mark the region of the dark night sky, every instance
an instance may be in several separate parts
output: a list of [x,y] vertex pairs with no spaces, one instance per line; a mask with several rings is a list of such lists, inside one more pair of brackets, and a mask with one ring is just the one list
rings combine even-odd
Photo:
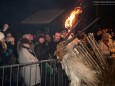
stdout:
[[[77,0],[0,0],[0,26],[4,24],[4,23],[8,23],[12,25],[16,25],[25,18],[30,15],[38,11],[39,10],[44,9],[59,8],[63,8],[68,10],[69,9],[73,9],[71,8],[75,7]],[[115,5],[111,6],[107,5],[103,6],[94,6],[93,3],[90,2],[93,0],[89,0],[83,3],[84,10],[86,7],[86,14],[87,12],[90,18],[91,18],[95,17],[94,18],[98,16],[101,16],[101,18],[99,22],[100,26],[104,27],[115,28],[115,14],[114,10]]]

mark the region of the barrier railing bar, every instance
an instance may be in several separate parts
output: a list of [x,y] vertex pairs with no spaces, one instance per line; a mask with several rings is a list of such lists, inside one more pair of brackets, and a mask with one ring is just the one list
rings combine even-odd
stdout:
[[56,59],[51,60],[53,59],[49,60],[45,60],[33,62],[25,63],[18,64],[12,65],[8,65],[0,66],[0,68],[7,68],[11,67],[24,66],[25,65],[26,66],[34,64],[37,64],[45,62],[56,61]]

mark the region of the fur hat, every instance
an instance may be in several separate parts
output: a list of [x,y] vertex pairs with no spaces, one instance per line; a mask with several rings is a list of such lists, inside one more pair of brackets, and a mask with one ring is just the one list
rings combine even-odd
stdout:
[[1,41],[4,37],[5,39],[5,36],[1,31],[0,34],[0,39]]
[[30,42],[27,38],[22,38],[21,41],[22,44],[31,44],[31,40]]

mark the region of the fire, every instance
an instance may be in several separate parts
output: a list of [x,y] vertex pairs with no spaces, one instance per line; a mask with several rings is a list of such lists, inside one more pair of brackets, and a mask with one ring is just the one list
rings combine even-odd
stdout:
[[75,20],[75,17],[81,13],[82,13],[82,11],[81,7],[78,7],[76,8],[72,11],[70,15],[66,20],[65,24],[65,28],[70,29],[68,28],[72,28],[72,26]]

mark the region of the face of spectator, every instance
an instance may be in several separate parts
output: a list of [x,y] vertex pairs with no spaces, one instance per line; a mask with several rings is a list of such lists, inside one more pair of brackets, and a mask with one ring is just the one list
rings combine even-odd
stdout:
[[62,34],[65,38],[67,34],[67,32],[64,32]]
[[45,40],[44,37],[40,37],[39,40],[40,43],[44,43]]
[[102,31],[100,29],[97,33],[98,35],[102,35]]
[[87,38],[85,36],[82,40],[83,43],[86,44],[88,43]]
[[15,42],[14,37],[11,42],[11,45],[15,45]]
[[102,38],[104,42],[109,42],[110,36],[108,33],[104,33],[106,34],[103,34]]
[[109,42],[109,38],[108,35],[105,39],[106,42]]
[[60,33],[56,32],[58,33],[55,33],[54,37],[54,41],[59,41],[60,39],[60,35],[61,37]]
[[106,28],[105,31],[106,33],[110,30]]
[[47,41],[50,41],[51,39],[52,38],[48,35],[50,34],[46,34],[45,36]]
[[12,35],[13,34],[9,33],[5,36],[8,37],[12,37]]
[[112,32],[111,35],[113,38],[115,36],[114,32]]

